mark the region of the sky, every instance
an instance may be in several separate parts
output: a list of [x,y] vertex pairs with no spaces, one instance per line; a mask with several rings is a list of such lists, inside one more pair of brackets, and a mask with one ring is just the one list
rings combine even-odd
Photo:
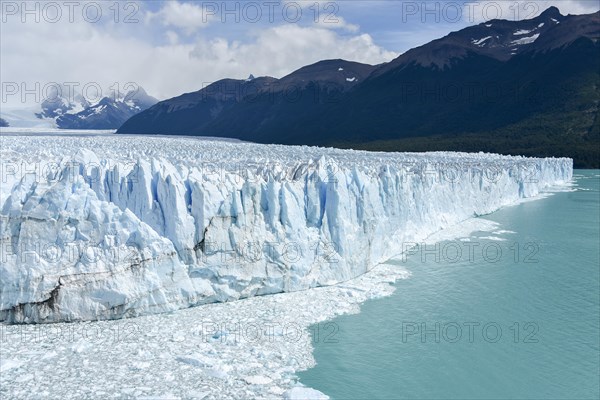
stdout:
[[591,13],[599,9],[597,0],[519,1],[406,1],[400,0],[284,1],[110,1],[0,1],[0,79],[2,87],[0,107],[12,108],[39,103],[44,97],[45,90],[58,84],[67,84],[88,97],[94,97],[99,89],[105,94],[116,88],[123,92],[131,83],[143,87],[150,95],[163,99],[198,90],[210,83],[223,78],[245,78],[251,75],[281,77],[303,66],[325,59],[339,58],[372,64],[388,62],[407,50],[468,26],[497,18],[515,20],[533,18],[550,6],[557,6],[563,14]]

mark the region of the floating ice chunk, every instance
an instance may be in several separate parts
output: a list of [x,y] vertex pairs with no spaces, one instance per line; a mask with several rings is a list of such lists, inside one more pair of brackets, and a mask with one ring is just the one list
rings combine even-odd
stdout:
[[204,369],[204,373],[208,376],[219,379],[223,379],[223,380],[227,379],[228,375],[228,374],[225,370],[216,368],[207,368],[209,369]]
[[295,387],[290,389],[283,394],[283,399],[286,400],[328,400],[330,397],[314,389],[305,387]]
[[30,373],[26,373],[28,374],[23,374],[18,376],[15,380],[16,382],[21,383],[27,382],[32,380],[34,379],[34,375]]
[[0,372],[5,372],[11,369],[19,368],[20,367],[24,364],[24,362],[17,360],[5,359],[1,359],[0,362]]
[[498,230],[491,233],[498,234],[516,234],[516,232],[509,230]]
[[185,337],[182,335],[177,333],[173,335],[171,339],[174,342],[181,342],[185,341]]
[[260,375],[256,375],[254,376],[249,376],[244,378],[244,379],[248,384],[255,385],[266,385],[271,383],[272,379],[265,376]]
[[135,370],[143,370],[149,368],[151,365],[151,363],[147,361],[133,361],[131,364],[132,369]]
[[56,357],[58,355],[57,352],[53,351],[47,351],[49,352],[45,352],[45,354],[40,358],[44,360]]
[[183,363],[197,367],[212,367],[213,363],[209,361],[206,360],[204,356],[198,355],[200,356],[188,357],[177,357],[176,360]]
[[495,236],[482,236],[477,238],[483,240],[498,241],[506,241],[506,239]]
[[202,400],[209,396],[210,394],[210,392],[206,391],[190,391],[189,393],[188,391],[186,398],[194,400]]

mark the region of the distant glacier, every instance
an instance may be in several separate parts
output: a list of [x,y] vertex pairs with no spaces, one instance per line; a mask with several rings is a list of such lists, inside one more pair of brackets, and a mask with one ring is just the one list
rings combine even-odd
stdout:
[[473,216],[487,214],[519,200],[535,196],[546,187],[571,181],[573,170],[572,159],[540,159],[483,154],[449,153],[372,153],[360,151],[200,140],[191,138],[100,136],[2,136],[2,182],[0,194],[2,247],[0,274],[0,322],[35,323],[122,318],[175,310],[191,306],[330,285],[359,276],[427,236]]

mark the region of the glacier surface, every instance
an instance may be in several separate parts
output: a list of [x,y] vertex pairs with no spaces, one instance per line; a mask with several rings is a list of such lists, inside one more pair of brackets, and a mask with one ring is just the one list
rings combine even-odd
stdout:
[[538,195],[544,188],[572,180],[572,159],[537,159],[486,154],[443,153],[371,153],[358,151],[199,140],[194,138],[109,136],[1,136],[0,230],[2,241],[0,273],[0,321],[15,323],[39,323],[113,319],[165,312],[197,305],[332,285],[355,278],[429,235],[476,215],[483,215],[520,200]]

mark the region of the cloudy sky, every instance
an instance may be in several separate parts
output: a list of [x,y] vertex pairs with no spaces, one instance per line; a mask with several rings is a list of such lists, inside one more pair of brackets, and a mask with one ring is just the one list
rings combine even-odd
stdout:
[[[390,61],[406,50],[467,26],[495,18],[522,19],[534,17],[551,5],[557,6],[564,15],[594,12],[599,9],[597,0],[521,1],[516,8],[513,1],[445,1],[431,2],[358,0],[332,1],[172,1],[147,1],[45,2],[2,1],[0,33],[0,77],[3,87],[1,107],[15,107],[22,103],[23,93],[7,95],[7,83],[17,83],[22,89],[35,90],[36,84],[42,88],[49,83],[75,83],[81,87],[96,83],[102,87],[122,87],[129,82],[139,84],[155,97],[163,99],[200,89],[208,83],[225,77],[246,78],[249,74],[281,77],[304,65],[324,59],[340,58],[374,64]],[[32,94],[24,97],[28,104],[37,101]]]

